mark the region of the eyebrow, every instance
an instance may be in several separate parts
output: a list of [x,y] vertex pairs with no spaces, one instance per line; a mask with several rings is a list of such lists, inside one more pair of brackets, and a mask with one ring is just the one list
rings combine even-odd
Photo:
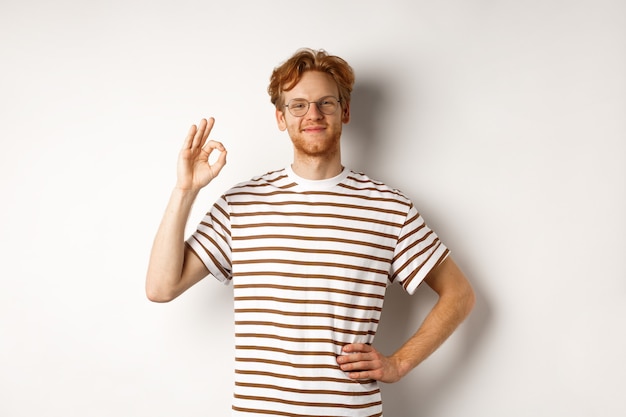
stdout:
[[[309,102],[316,102],[324,98],[331,97],[335,98],[339,100],[339,96],[338,95],[330,94],[320,96],[317,100],[312,100]],[[305,98],[301,97],[294,97],[286,101],[286,103],[287,103],[292,100],[301,100],[310,101]]]

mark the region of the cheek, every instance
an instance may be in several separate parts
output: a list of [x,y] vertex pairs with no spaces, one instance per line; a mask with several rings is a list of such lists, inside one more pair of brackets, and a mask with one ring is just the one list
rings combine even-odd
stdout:
[[297,121],[291,120],[289,123],[285,122],[285,128],[288,132],[292,133],[296,133],[299,132],[300,128],[299,129],[299,124]]

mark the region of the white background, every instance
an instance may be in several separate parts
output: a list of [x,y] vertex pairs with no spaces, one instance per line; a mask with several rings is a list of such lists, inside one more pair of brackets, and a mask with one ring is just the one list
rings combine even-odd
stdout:
[[[152,304],[144,297],[144,278],[151,242],[175,179],[176,155],[189,126],[203,117],[215,116],[214,136],[229,148],[229,162],[221,176],[201,194],[190,220],[190,231],[219,194],[235,183],[290,163],[290,139],[277,129],[266,89],[271,70],[301,46],[325,49],[348,60],[357,73],[351,123],[344,129],[344,163],[402,190],[414,200],[423,216],[445,241],[475,287],[478,299],[473,314],[443,347],[399,384],[384,386],[385,416],[616,416],[626,414],[624,397],[626,290],[626,3],[617,0],[469,1],[280,1],[0,0],[0,280],[0,417],[227,416],[230,408],[233,357],[232,290],[208,278],[170,304]],[[392,287],[376,344],[388,354],[413,332],[435,299],[426,287],[412,298]]]

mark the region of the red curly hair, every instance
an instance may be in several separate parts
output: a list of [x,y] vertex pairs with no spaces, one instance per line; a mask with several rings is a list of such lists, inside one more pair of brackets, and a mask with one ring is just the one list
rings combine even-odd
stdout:
[[282,92],[291,90],[300,81],[302,74],[308,71],[318,71],[326,73],[332,76],[338,87],[341,103],[349,104],[355,78],[353,70],[347,62],[338,56],[330,55],[323,49],[315,50],[308,48],[301,48],[293,56],[279,66],[274,69],[270,79],[270,83],[267,90],[270,96],[272,102],[278,110],[283,107]]

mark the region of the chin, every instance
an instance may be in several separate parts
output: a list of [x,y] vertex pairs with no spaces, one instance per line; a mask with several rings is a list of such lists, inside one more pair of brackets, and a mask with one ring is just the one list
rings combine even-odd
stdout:
[[317,141],[317,143],[313,143],[309,140],[296,139],[291,141],[297,153],[311,157],[329,157],[334,156],[338,153],[340,148],[338,139],[326,139],[322,141]]
[[336,155],[339,151],[336,146],[312,145],[306,145],[294,143],[294,147],[296,151],[296,153],[310,157],[332,157]]

